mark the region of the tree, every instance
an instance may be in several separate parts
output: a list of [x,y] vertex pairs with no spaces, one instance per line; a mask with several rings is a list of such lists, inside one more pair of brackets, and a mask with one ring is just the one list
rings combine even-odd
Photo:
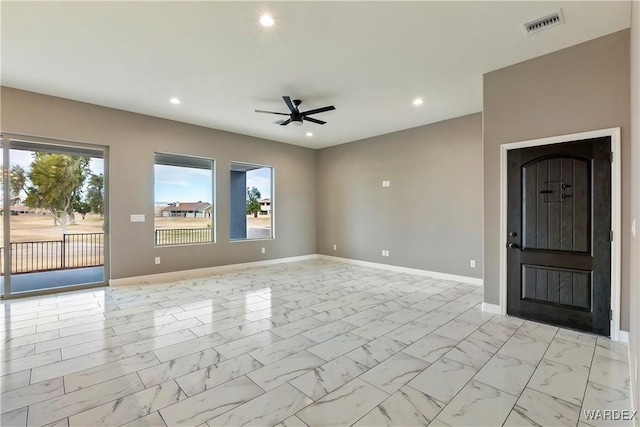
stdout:
[[66,225],[73,211],[73,202],[78,199],[89,169],[89,157],[36,152],[28,176],[31,184],[28,188],[25,204],[30,207],[48,209],[53,214],[54,225],[61,224],[62,232],[66,234]]
[[84,220],[86,216],[86,214],[90,212],[91,210],[89,203],[88,203],[84,201],[77,201],[77,200],[73,202],[73,210],[81,215],[82,219]]
[[86,200],[89,206],[90,211],[99,214],[102,218],[104,211],[104,199],[103,192],[104,182],[104,178],[103,174],[92,174],[89,178]]
[[255,187],[247,188],[247,214],[253,214],[256,218],[260,210],[260,202],[261,194],[259,190]]
[[23,192],[27,193],[27,172],[22,166],[18,165],[12,165],[10,168],[10,198],[11,204],[17,204],[22,201],[21,194]]

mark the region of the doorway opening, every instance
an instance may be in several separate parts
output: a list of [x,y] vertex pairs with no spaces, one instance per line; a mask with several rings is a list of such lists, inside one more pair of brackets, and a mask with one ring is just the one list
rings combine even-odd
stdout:
[[35,139],[3,134],[2,141],[4,178],[2,188],[2,240],[0,244],[0,268],[3,298],[40,294],[91,286],[104,286],[108,279],[108,236],[105,231],[107,222],[106,177],[106,148],[73,143]]

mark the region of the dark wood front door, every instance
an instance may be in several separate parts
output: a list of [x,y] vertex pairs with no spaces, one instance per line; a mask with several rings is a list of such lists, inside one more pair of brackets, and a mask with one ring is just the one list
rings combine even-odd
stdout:
[[507,314],[587,331],[606,336],[610,336],[611,224],[611,141],[606,137],[508,151],[507,296]]

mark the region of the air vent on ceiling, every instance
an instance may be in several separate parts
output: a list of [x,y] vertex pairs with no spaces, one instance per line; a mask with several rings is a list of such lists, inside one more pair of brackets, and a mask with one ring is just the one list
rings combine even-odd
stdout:
[[559,10],[551,14],[535,20],[524,24],[525,33],[528,35],[536,33],[553,27],[561,25],[564,23],[562,15],[561,10]]

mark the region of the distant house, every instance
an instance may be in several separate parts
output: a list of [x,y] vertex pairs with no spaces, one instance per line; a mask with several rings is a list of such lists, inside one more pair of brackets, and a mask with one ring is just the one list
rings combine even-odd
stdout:
[[173,217],[196,218],[204,218],[211,217],[212,205],[207,202],[197,201],[199,202],[179,202],[171,203],[160,211],[162,217]]
[[260,205],[260,214],[262,215],[266,215],[270,213],[271,209],[271,202],[270,198],[264,198],[266,199],[262,199],[259,201]]
[[20,214],[24,214],[32,212],[35,212],[35,210],[28,207],[24,205],[18,204],[20,205],[11,205],[9,210],[13,213]]

